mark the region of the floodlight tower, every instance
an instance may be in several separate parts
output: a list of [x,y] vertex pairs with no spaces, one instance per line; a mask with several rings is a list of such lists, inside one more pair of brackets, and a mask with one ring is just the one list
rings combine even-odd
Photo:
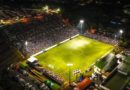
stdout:
[[121,38],[124,32],[121,28],[119,31],[120,37]]
[[68,63],[67,65],[69,68],[69,87],[71,83],[71,67],[74,65],[72,63]]
[[83,34],[83,28],[84,20],[82,18],[79,23],[80,23],[81,27],[80,26],[81,30],[81,34]]
[[124,31],[121,29],[120,28],[119,33],[122,35]]
[[28,41],[25,41],[25,47],[27,51]]
[[27,46],[28,45],[28,41],[25,41],[25,46]]

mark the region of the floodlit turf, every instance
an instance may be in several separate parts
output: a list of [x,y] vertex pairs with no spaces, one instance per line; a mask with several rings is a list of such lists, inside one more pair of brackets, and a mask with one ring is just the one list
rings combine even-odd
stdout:
[[87,38],[83,36],[77,36],[77,37],[72,39],[51,49],[46,52],[39,55],[35,56],[43,66],[44,67],[53,71],[58,74],[66,80],[70,79],[69,78],[69,67],[67,65],[68,63],[72,63],[74,65],[70,67],[71,71],[71,79],[74,80],[75,78],[74,74],[73,76],[73,71],[79,69],[83,72],[87,69],[98,59],[104,55],[113,48],[113,46],[99,42],[95,40]]

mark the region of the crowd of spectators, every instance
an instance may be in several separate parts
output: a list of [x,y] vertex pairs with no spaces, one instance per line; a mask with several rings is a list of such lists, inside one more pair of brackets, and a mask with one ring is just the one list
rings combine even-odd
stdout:
[[64,83],[64,79],[60,77],[60,76],[49,70],[45,69],[42,67],[36,66],[35,69],[42,73],[44,75],[48,77],[56,82],[61,85]]
[[30,67],[34,69],[40,73],[44,76],[48,76],[47,77],[61,85],[63,84],[65,80],[57,74],[50,70],[43,67],[41,66],[43,65],[39,64],[40,63],[36,60],[37,61],[31,62],[27,61],[27,63],[29,66]]
[[83,34],[87,37],[98,40],[102,42],[110,44],[115,45],[119,42],[118,41],[116,38],[114,39],[111,38],[103,35],[97,34],[93,34],[89,32],[85,32],[87,33]]
[[[34,18],[31,22],[25,23],[21,23],[21,22],[13,24],[14,25],[9,25],[5,26],[3,31],[5,32],[9,39],[18,50],[21,51],[24,56],[29,56],[40,51],[41,50],[66,39],[78,33],[79,32],[72,27],[63,22],[63,18],[58,14],[43,14],[42,12],[43,17],[42,20],[34,20]],[[18,9],[5,7],[6,9],[5,11],[1,6],[0,9],[0,19],[2,18],[7,19],[15,17],[16,20],[18,16],[19,17],[22,17],[27,16],[29,20],[30,19],[39,13],[33,10],[23,9]],[[88,32],[84,34],[84,35],[90,38],[91,38],[107,43],[115,45],[118,41],[116,39],[112,39],[102,35],[96,34],[92,34]]]
[[3,32],[7,34],[6,35],[16,48],[24,54],[22,55],[29,56],[35,53],[40,51],[41,50],[66,39],[74,35],[78,34],[78,31],[73,28],[72,26],[68,25],[66,25],[63,21],[62,17],[60,15],[54,14],[47,14],[49,15],[44,15],[44,16],[43,20],[34,20],[28,23],[18,23],[11,25],[6,26],[3,28]]

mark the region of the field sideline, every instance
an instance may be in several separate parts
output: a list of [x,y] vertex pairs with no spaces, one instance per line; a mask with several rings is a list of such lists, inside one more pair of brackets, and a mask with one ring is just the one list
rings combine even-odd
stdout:
[[55,47],[43,53],[36,56],[35,56],[39,61],[39,63],[43,65],[43,67],[47,68],[48,69],[53,71],[58,74],[66,80],[70,79],[69,78],[69,67],[67,65],[68,63],[72,63],[74,65],[70,67],[71,69],[71,79],[74,80],[75,78],[74,74],[73,76],[73,71],[79,69],[83,72],[86,70],[95,62],[100,58],[110,51],[113,47],[113,46],[107,44],[91,39],[87,38],[83,36],[78,36],[74,38]]

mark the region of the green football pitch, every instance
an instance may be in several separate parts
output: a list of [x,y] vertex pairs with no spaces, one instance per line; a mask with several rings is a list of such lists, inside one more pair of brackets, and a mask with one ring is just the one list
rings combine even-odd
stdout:
[[[83,36],[78,36],[74,38],[55,47],[49,50],[44,53],[40,54],[36,56],[35,56],[39,61],[40,64],[44,66],[43,67],[50,70],[54,72],[68,81],[69,79],[69,70],[71,70],[71,80],[74,80],[75,78],[75,76],[73,74],[74,70],[80,69],[81,71],[82,72],[83,72],[89,68],[92,64],[111,50],[113,49],[113,46],[107,44],[91,39],[87,38]],[[70,67],[69,67],[66,65],[70,63],[74,65]]]

